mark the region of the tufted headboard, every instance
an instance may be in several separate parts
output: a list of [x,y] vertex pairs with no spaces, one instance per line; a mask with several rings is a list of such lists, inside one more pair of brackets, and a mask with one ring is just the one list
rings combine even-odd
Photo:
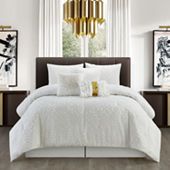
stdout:
[[37,58],[36,59],[36,88],[38,88],[40,87],[48,84],[48,76],[47,63],[53,64],[64,65],[71,65],[83,63],[87,62],[89,63],[102,65],[115,64],[121,63],[122,65],[120,76],[120,84],[125,86],[129,86],[130,87],[130,65],[130,58],[126,57],[106,57],[100,58],[102,57],[94,58],[89,58],[91,57],[85,58],[76,58],[78,57],[73,58],[55,57],[39,57]]

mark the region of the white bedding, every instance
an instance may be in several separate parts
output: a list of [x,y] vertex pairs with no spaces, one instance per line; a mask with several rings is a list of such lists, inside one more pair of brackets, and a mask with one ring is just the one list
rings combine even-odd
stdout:
[[47,147],[72,146],[110,147],[123,147],[136,149],[145,153],[151,159],[159,162],[160,158],[161,132],[153,122],[152,119],[154,116],[154,112],[150,105],[145,101],[143,97],[129,88],[121,86],[110,86],[111,95],[107,97],[98,97],[82,98],[78,96],[62,97],[58,97],[56,93],[57,91],[57,85],[52,85],[50,86],[45,86],[36,90],[28,97],[23,101],[17,109],[17,111],[21,118],[10,132],[10,153],[11,161],[13,161],[24,153],[33,149]]

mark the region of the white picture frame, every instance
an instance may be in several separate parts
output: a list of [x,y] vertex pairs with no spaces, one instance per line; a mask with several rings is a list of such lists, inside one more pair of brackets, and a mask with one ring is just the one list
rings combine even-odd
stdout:
[[9,87],[13,87],[17,86],[17,57],[18,39],[18,31],[16,30],[0,30],[0,85],[5,85],[5,84],[9,86]]
[[164,85],[170,85],[170,31],[168,30],[154,30],[153,33],[153,70],[153,86],[156,87],[160,87]]

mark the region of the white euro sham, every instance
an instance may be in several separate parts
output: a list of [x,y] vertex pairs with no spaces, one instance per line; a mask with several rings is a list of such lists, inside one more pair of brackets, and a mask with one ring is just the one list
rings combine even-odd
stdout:
[[47,64],[48,74],[48,81],[49,85],[56,84],[58,83],[59,74],[66,73],[70,73],[79,72],[80,69],[83,68],[83,62],[82,64],[72,65],[59,65],[51,64]]
[[101,69],[101,73],[100,80],[104,80],[105,81],[109,84],[120,85],[120,78],[121,64],[105,65],[98,65],[87,63],[85,63],[85,67],[88,68],[99,68]]

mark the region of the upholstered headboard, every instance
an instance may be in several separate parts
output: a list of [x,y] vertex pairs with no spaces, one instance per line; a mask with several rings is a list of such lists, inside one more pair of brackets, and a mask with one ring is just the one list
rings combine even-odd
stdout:
[[114,57],[96,58],[97,57],[93,58],[73,58],[55,57],[39,57],[37,58],[36,59],[36,88],[38,88],[40,87],[48,84],[48,78],[47,63],[53,64],[64,65],[71,65],[83,63],[88,62],[94,64],[104,65],[121,63],[122,65],[120,76],[120,84],[125,86],[129,86],[130,88],[130,58],[120,57],[112,58]]

